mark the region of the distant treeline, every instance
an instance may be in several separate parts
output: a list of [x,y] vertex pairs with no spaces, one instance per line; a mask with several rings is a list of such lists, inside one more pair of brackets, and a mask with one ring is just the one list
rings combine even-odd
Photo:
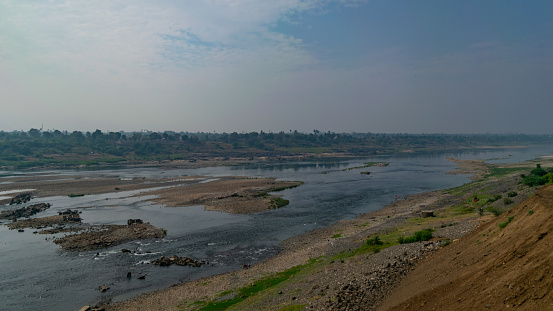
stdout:
[[392,154],[402,152],[429,152],[488,146],[508,146],[553,143],[551,135],[497,134],[457,135],[443,134],[397,134],[320,132],[315,130],[311,133],[302,133],[295,131],[273,133],[269,132],[231,133],[145,132],[103,132],[99,130],[92,132],[44,131],[32,129],[27,132],[23,131],[5,132],[0,130],[0,166],[26,167],[52,165],[88,165],[129,161],[136,161],[194,159],[205,157],[235,157],[284,156],[311,153],[341,153],[357,155]]

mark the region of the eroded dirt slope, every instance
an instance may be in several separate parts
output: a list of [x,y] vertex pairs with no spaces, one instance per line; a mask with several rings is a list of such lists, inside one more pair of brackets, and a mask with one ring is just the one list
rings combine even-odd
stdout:
[[[538,191],[524,202],[498,217],[492,218],[485,224],[463,238],[440,250],[419,264],[403,281],[400,285],[381,305],[380,310],[504,310],[508,308],[514,308],[522,310],[553,310],[553,184]],[[503,222],[504,228],[499,227]]]

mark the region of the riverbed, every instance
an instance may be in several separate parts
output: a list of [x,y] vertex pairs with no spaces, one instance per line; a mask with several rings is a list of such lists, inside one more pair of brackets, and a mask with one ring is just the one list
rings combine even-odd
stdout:
[[[495,162],[518,162],[552,153],[550,148],[533,148],[425,155],[315,160],[299,162],[268,162],[237,166],[190,169],[166,168],[139,168],[93,171],[80,170],[40,172],[41,176],[72,178],[115,176],[121,179],[146,178],[178,178],[188,176],[210,176],[197,182],[205,182],[223,176],[275,177],[281,180],[304,181],[304,185],[279,193],[291,203],[283,208],[254,214],[240,215],[205,210],[203,206],[181,207],[166,207],[149,201],[150,196],[135,196],[140,190],[122,191],[76,197],[59,196],[36,198],[25,204],[50,203],[53,207],[35,217],[51,216],[62,210],[79,208],[83,222],[94,224],[125,224],[128,218],[140,218],[168,231],[163,239],[131,242],[105,250],[75,253],[62,250],[43,235],[33,234],[31,229],[19,232],[0,225],[0,290],[1,310],[77,310],[84,305],[106,300],[118,301],[178,283],[240,268],[244,264],[253,264],[276,254],[280,249],[279,243],[291,237],[375,210],[396,199],[417,193],[453,187],[469,182],[468,176],[445,174],[455,169],[455,164],[445,159],[451,157],[462,159],[491,159]],[[161,268],[147,263],[162,256],[179,255],[210,262],[200,268],[174,266]],[[347,170],[362,166],[367,162],[387,162],[389,166]],[[1,172],[4,177],[37,174],[37,172]],[[103,294],[97,289],[104,284],[111,288]],[[120,249],[129,249],[132,253],[123,253]],[[20,189],[33,188],[27,184]],[[0,209],[16,208],[6,205]],[[127,271],[134,276],[127,278]],[[368,170],[371,174],[360,174]]]

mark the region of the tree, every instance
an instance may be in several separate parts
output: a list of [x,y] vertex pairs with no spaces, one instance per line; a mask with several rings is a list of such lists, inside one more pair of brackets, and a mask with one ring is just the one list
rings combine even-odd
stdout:
[[39,138],[40,136],[40,131],[37,129],[31,128],[28,133],[30,137],[35,138]]
[[97,140],[105,138],[102,136],[104,136],[102,132],[100,131],[102,130],[96,129],[91,135],[92,140]]

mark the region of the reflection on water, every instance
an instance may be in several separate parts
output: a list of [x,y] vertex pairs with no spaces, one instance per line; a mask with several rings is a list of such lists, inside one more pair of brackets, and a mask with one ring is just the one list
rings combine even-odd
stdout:
[[[61,196],[35,199],[28,203],[51,203],[52,207],[38,216],[52,216],[68,208],[81,210],[83,221],[92,224],[125,224],[128,218],[139,218],[167,230],[166,238],[153,241],[135,241],[105,250],[79,253],[64,252],[43,235],[33,234],[31,229],[22,233],[0,226],[0,264],[3,276],[0,280],[0,300],[5,310],[72,310],[106,299],[120,300],[180,282],[237,269],[244,263],[251,264],[278,253],[281,240],[366,212],[378,209],[393,200],[396,195],[401,196],[460,185],[468,181],[467,176],[443,174],[455,168],[446,157],[492,159],[504,158],[503,161],[518,161],[538,157],[552,150],[538,149],[499,150],[474,153],[441,154],[420,156],[388,157],[336,160],[314,160],[302,162],[262,163],[240,166],[193,169],[175,169],[141,168],[94,171],[59,171],[70,178],[92,175],[112,175],[122,179],[145,178],[174,178],[202,175],[211,177],[196,182],[207,182],[226,175],[264,177],[305,181],[304,185],[281,192],[291,203],[284,208],[250,215],[236,215],[204,210],[202,206],[170,208],[147,201],[152,196],[132,197],[139,191],[128,191],[71,198]],[[186,267],[154,267],[147,263],[161,256],[186,256],[211,263],[200,268]],[[343,171],[343,169],[362,166],[367,161],[381,161],[390,163],[389,167],[370,167],[371,175],[360,174],[360,170]],[[126,279],[127,271],[135,275],[147,275],[145,280]],[[97,291],[98,285],[110,285],[110,290],[104,293]],[[131,253],[120,252],[124,248],[129,249]]]

